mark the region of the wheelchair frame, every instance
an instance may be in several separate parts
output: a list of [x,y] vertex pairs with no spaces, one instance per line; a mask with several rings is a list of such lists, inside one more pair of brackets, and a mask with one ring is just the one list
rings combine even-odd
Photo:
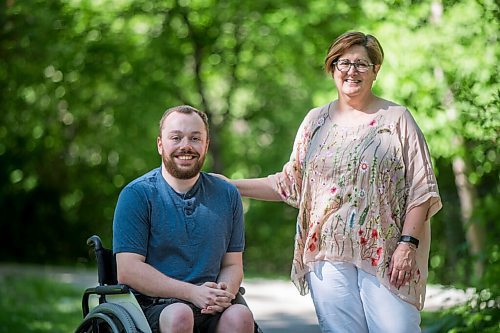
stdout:
[[[82,299],[82,309],[84,320],[75,331],[75,333],[152,333],[149,325],[135,296],[127,285],[117,283],[116,262],[112,250],[103,247],[99,236],[95,235],[88,238],[87,243],[94,251],[97,264],[98,282],[98,286],[85,289]],[[98,296],[98,305],[90,310],[90,297],[93,295]]]
[[[132,290],[126,285],[118,283],[117,278],[116,261],[112,250],[103,247],[102,242],[99,236],[93,235],[87,239],[87,245],[93,249],[97,264],[98,282],[98,286],[89,288],[84,291],[82,301],[83,322],[76,328],[75,333],[152,333],[151,329],[143,312]],[[246,292],[242,286],[237,296],[237,303],[246,305],[248,306],[242,295]],[[98,297],[98,305],[90,310],[90,298],[93,295]],[[254,333],[263,333],[255,321],[254,321]]]

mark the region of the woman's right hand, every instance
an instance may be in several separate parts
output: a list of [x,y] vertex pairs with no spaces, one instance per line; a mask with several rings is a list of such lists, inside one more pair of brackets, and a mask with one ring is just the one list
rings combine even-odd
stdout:
[[213,173],[209,173],[209,175],[215,176],[228,182],[230,182],[230,179],[225,176],[221,174]]

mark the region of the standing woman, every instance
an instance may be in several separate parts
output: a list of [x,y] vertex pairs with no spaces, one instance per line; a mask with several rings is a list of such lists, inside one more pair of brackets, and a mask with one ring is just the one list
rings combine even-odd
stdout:
[[322,332],[395,332],[420,332],[420,311],[424,304],[430,241],[430,218],[442,207],[429,152],[423,135],[407,108],[376,96],[371,90],[383,61],[383,49],[374,36],[358,32],[347,32],[336,39],[330,47],[325,60],[325,71],[333,77],[339,98],[323,106],[312,109],[306,116],[297,133],[290,159],[279,173],[264,178],[231,180],[244,196],[262,200],[283,201],[299,209],[291,278],[303,296],[310,290]]

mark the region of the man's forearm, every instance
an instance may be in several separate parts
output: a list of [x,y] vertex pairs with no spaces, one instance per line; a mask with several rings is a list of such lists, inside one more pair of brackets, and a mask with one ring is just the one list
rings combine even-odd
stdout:
[[217,279],[218,283],[222,282],[226,283],[227,287],[227,291],[235,295],[238,293],[241,283],[243,279],[243,270],[241,266],[236,264],[234,265],[229,265],[222,268]]
[[171,297],[189,301],[193,291],[194,285],[168,277],[145,262],[128,260],[120,265],[118,263],[118,282],[125,284],[137,291],[147,296],[169,298]]

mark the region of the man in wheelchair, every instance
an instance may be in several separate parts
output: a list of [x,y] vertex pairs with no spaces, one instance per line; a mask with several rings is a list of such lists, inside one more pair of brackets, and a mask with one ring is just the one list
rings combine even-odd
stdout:
[[132,181],[120,193],[115,212],[113,224],[113,251],[116,256],[118,282],[127,285],[138,293],[137,298],[153,332],[171,333],[176,332],[236,332],[249,333],[254,332],[254,321],[252,313],[248,307],[235,301],[243,276],[242,253],[244,249],[244,225],[241,199],[236,187],[216,177],[200,171],[203,165],[209,144],[209,132],[206,114],[190,106],[180,106],[167,109],[160,121],[157,149],[162,158],[161,166]]

